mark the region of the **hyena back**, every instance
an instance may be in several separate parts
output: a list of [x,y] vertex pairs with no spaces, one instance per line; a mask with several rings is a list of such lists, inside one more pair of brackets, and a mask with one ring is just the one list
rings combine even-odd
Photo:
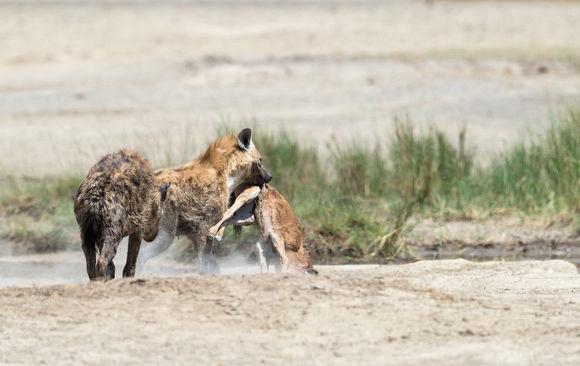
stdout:
[[[113,261],[118,245],[122,238],[129,236],[129,243],[127,261],[123,271],[123,277],[134,277],[136,262],[142,238],[151,242],[157,234],[162,202],[165,198],[169,185],[157,187],[150,164],[137,152],[126,150],[121,151],[104,156],[96,165],[91,168],[87,176],[78,189],[74,202],[74,212],[81,231],[82,246],[86,261],[87,274],[91,280],[103,278],[112,279],[115,275],[115,267]],[[97,260],[97,250],[100,254]]]

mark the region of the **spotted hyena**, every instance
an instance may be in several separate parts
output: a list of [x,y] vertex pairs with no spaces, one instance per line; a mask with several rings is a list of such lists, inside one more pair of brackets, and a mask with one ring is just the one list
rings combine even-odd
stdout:
[[171,183],[171,195],[168,201],[168,206],[160,222],[160,232],[155,241],[144,246],[140,260],[144,261],[166,250],[171,244],[175,235],[186,235],[198,249],[202,273],[211,273],[220,272],[212,254],[212,240],[208,236],[210,227],[221,218],[228,205],[230,194],[238,187],[246,182],[257,180],[268,182],[273,178],[263,165],[261,155],[253,143],[251,129],[247,128],[238,132],[222,136],[213,143],[196,159],[191,162],[176,168],[161,169],[154,174],[158,185]]
[[304,245],[304,233],[297,217],[288,201],[274,188],[269,185],[265,184],[261,187],[256,185],[246,185],[239,188],[235,191],[236,199],[232,205],[217,224],[210,229],[210,235],[220,240],[226,225],[244,225],[257,224],[261,232],[261,240],[256,244],[260,257],[261,271],[268,270],[272,261],[278,271],[303,272],[313,274],[319,273],[312,266],[309,254]]
[[[136,262],[142,238],[151,242],[157,234],[159,221],[162,210],[162,203],[165,199],[169,184],[158,185],[154,178],[153,172],[148,162],[139,153],[128,150],[121,151],[104,156],[90,171],[78,189],[74,202],[74,212],[80,228],[83,252],[85,256],[87,273],[90,279],[112,279],[115,275],[114,257],[121,239],[129,235],[129,243],[127,259],[123,272],[124,277],[134,277]],[[100,252],[97,260],[97,251]]]

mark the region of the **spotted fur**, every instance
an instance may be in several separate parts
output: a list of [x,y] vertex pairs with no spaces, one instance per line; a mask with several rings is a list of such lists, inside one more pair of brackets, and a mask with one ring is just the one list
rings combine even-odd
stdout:
[[220,271],[212,255],[212,241],[207,239],[209,228],[220,219],[223,213],[227,208],[230,193],[240,185],[246,182],[258,180],[258,176],[269,181],[271,176],[262,165],[262,160],[259,152],[252,142],[250,129],[245,129],[236,134],[232,133],[219,138],[206,149],[198,158],[184,165],[178,167],[158,170],[154,175],[158,185],[168,183],[173,187],[168,199],[167,208],[161,221],[161,230],[165,233],[160,240],[145,246],[143,260],[156,256],[168,248],[171,244],[175,235],[186,235],[198,249],[202,273]]
[[[129,236],[129,247],[126,265],[123,272],[124,277],[134,276],[136,259],[142,238],[151,241],[157,234],[160,215],[162,210],[161,203],[166,194],[169,185],[157,186],[150,165],[139,153],[128,150],[121,151],[104,156],[96,165],[92,167],[78,189],[74,202],[74,212],[80,228],[83,250],[86,258],[87,274],[91,280],[104,278],[109,279],[114,278],[115,272],[113,260],[119,243],[122,238]],[[97,250],[100,254],[96,260]]]

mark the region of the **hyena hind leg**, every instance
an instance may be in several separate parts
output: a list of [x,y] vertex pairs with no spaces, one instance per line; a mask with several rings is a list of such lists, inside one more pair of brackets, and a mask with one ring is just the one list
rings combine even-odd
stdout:
[[115,267],[114,262],[112,259],[107,266],[105,279],[114,279],[115,277],[115,271],[116,271]]
[[95,243],[91,242],[89,243],[83,240],[82,246],[83,252],[85,256],[86,264],[86,269],[89,279],[92,281],[96,279],[97,272],[96,265],[96,247]]
[[116,254],[120,239],[117,238],[107,237],[104,242],[99,258],[97,262],[97,277],[103,277],[107,280],[114,279],[115,277],[115,267],[113,261],[113,259]]

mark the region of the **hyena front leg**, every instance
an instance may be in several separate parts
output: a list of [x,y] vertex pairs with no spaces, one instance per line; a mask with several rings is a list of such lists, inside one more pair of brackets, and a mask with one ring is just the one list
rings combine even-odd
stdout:
[[125,266],[123,270],[123,277],[135,277],[136,265],[138,256],[141,244],[141,235],[138,233],[133,233],[129,238],[129,242],[128,246],[127,257]]
[[113,261],[113,259],[116,254],[119,243],[121,239],[115,237],[109,236],[105,239],[97,264],[97,278],[105,278],[106,280],[115,279],[115,267]]
[[197,236],[198,235],[190,237],[192,241],[194,246],[198,243],[199,253],[198,255],[200,264],[200,274],[219,274],[220,272],[219,266],[213,255],[213,238],[201,235]]

